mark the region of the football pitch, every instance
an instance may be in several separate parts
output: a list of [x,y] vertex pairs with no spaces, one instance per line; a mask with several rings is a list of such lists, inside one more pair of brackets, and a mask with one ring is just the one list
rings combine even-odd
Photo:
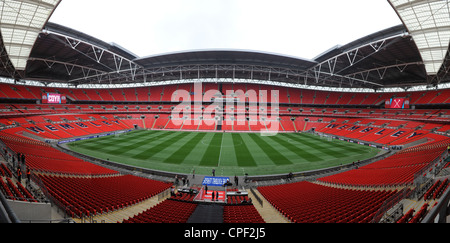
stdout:
[[217,176],[241,176],[247,173],[251,175],[265,175],[307,171],[347,164],[376,156],[380,150],[370,147],[338,140],[329,141],[316,135],[301,133],[280,133],[275,136],[263,136],[258,133],[191,132],[174,131],[137,130],[120,136],[110,136],[70,143],[69,148],[77,152],[97,158],[138,167],[179,173],[190,174],[195,170],[195,174],[210,175],[214,167]]

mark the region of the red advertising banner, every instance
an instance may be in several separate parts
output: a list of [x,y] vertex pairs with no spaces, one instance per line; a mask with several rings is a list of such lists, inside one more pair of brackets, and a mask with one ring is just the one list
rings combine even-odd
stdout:
[[388,100],[386,100],[385,104],[385,108],[390,109],[408,109],[410,108],[410,104],[409,99],[405,98],[392,98]]

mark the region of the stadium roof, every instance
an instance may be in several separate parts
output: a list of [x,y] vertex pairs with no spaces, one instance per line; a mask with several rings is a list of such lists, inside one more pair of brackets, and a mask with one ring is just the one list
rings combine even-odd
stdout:
[[[257,52],[248,50],[198,50],[143,57],[139,57],[127,50],[113,43],[107,43],[75,30],[53,23],[46,23],[39,33],[27,60],[26,69],[16,68],[10,54],[2,50],[1,57],[0,76],[11,77],[17,80],[35,80],[46,84],[55,83],[72,86],[94,84],[125,84],[205,79],[234,81],[240,79],[281,82],[291,84],[331,87],[380,89],[394,87],[410,87],[420,85],[435,85],[449,82],[450,78],[447,74],[450,68],[447,39],[446,55],[443,60],[435,58],[431,61],[425,58],[424,52],[436,48],[442,51],[445,45],[445,39],[436,47],[421,48],[414,31],[409,32],[411,27],[406,24],[406,17],[402,17],[405,24],[389,28],[367,36],[342,46],[337,46],[310,60],[270,53]],[[441,62],[440,71],[436,72],[429,69],[429,62],[436,64]],[[398,1],[391,1],[401,17],[402,6],[396,5]],[[8,39],[3,37],[3,41],[0,46],[8,47]],[[436,33],[442,29],[432,28],[424,32]],[[413,2],[430,3],[435,1],[422,0]],[[429,17],[436,12],[423,12]],[[448,5],[449,1],[439,1]]]
[[8,0],[0,1],[0,25],[1,35],[3,39],[3,44],[8,54],[9,58],[16,70],[25,70],[28,58],[35,42],[42,29],[47,22],[55,8],[59,5],[60,0],[44,0],[38,1],[18,0],[12,1]]
[[439,71],[446,57],[450,41],[450,6],[449,1],[444,0],[430,0],[426,1],[420,0],[391,0],[389,1],[400,17],[417,45],[420,53],[424,62],[425,67],[429,75],[436,75]]

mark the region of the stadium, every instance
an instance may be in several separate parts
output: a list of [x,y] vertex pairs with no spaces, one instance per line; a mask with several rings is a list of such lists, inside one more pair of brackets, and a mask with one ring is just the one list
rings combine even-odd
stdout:
[[0,148],[0,222],[11,223],[61,222],[80,223],[371,223],[447,223],[450,215],[450,160],[448,154],[450,142],[450,2],[438,0],[390,0],[386,2],[399,17],[402,23],[326,51],[312,60],[259,51],[229,50],[196,50],[141,57],[116,44],[108,43],[87,34],[49,21],[50,16],[57,10],[61,0],[26,1],[20,0],[2,0],[1,4],[0,29]]

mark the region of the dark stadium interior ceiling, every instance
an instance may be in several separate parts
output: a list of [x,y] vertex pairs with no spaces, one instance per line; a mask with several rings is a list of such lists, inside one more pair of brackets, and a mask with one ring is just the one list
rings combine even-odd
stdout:
[[[59,82],[75,86],[83,84],[120,84],[195,79],[229,79],[246,79],[330,87],[379,89],[393,87],[409,87],[421,85],[436,86],[437,84],[450,83],[450,78],[447,74],[450,68],[449,45],[444,48],[441,40],[440,49],[445,48],[445,55],[440,61],[432,60],[433,63],[442,62],[438,70],[430,71],[427,65],[430,61],[424,59],[424,52],[438,47],[423,47],[416,44],[418,30],[410,32],[407,24],[407,7],[412,5],[396,5],[399,1],[389,1],[405,24],[389,28],[367,36],[342,46],[337,46],[321,54],[313,60],[309,60],[269,53],[238,50],[200,50],[145,57],[139,57],[117,45],[106,43],[94,37],[57,24],[48,22],[38,34],[24,69],[16,68],[5,47],[8,43],[2,38],[0,75],[18,80],[34,80],[45,83]],[[435,33],[440,28],[430,28],[420,31]],[[448,10],[449,1],[438,1],[445,4]],[[436,0],[418,1],[419,2],[436,2]],[[2,37],[3,33],[3,15],[2,17]]]

